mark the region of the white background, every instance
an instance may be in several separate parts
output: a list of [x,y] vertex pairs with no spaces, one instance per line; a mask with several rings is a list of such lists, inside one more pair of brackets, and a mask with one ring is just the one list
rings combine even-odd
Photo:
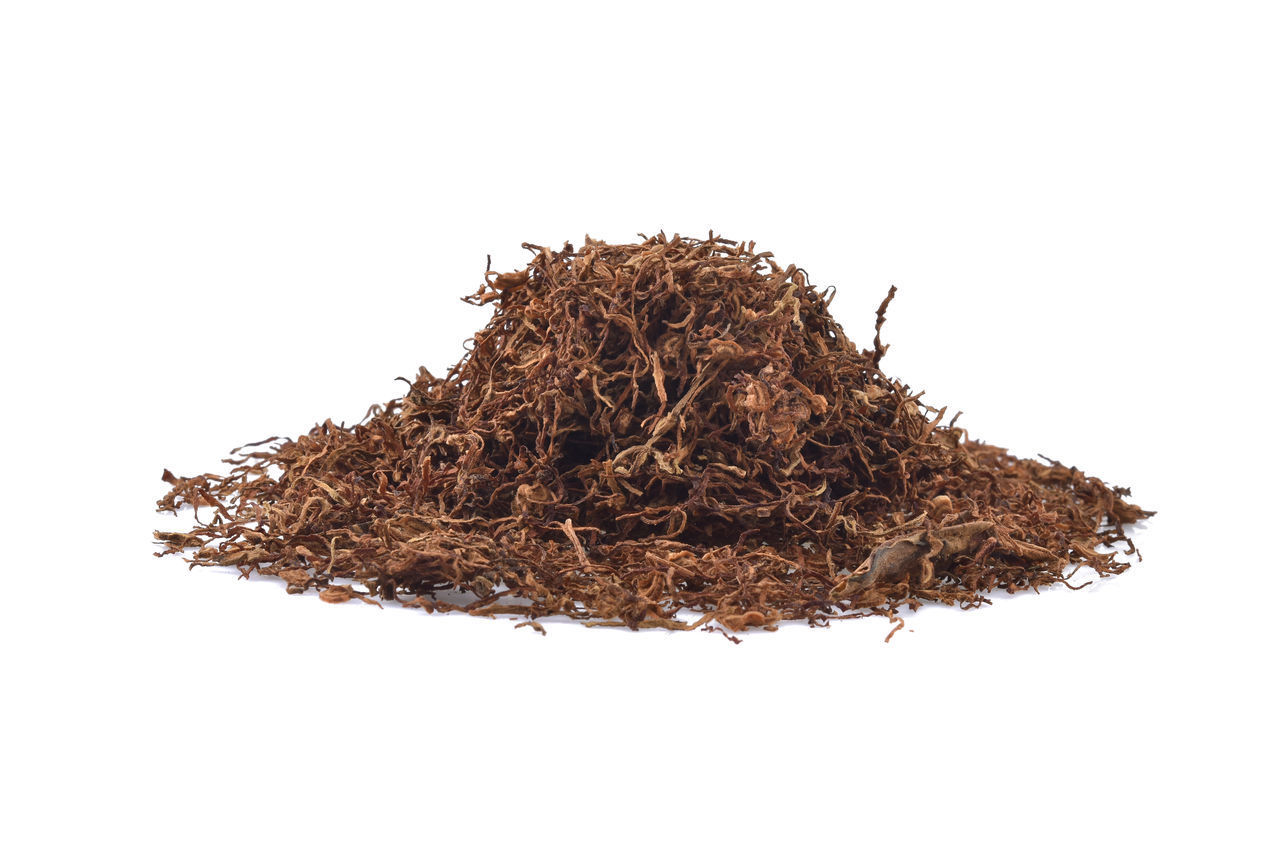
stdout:
[[[807,858],[1276,858],[1277,775],[1274,335],[1280,228],[1277,21],[1267,4],[621,4],[45,3],[0,6],[0,282],[4,289],[3,645],[0,852],[6,859]],[[733,646],[719,636],[551,627],[547,638],[512,624],[286,596],[281,584],[151,558],[160,470],[212,470],[229,447],[332,417],[353,422],[424,364],[441,373],[488,314],[456,301],[479,285],[485,265],[520,267],[521,244],[707,230],[758,242],[841,291],[833,309],[858,344],[869,342],[875,307],[891,282],[901,289],[889,316],[887,369],[956,410],[976,437],[1079,465],[1161,512],[1138,537],[1146,562],[1089,589],[1007,597],[977,612],[929,607],[886,646],[883,620],[788,628]]]

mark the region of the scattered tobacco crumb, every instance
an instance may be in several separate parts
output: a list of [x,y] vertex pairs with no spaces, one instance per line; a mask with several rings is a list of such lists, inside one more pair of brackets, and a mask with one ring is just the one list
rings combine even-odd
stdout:
[[226,566],[283,579],[290,593],[316,592],[324,602],[395,601],[425,610],[520,616],[544,634],[536,618],[562,616],[600,626],[732,632],[799,620],[823,626],[827,620],[880,614],[902,629],[898,611],[928,602],[975,607],[993,590],[1021,591],[1068,580],[1068,567],[1088,566],[1104,576],[1128,569],[1113,547],[1136,553],[1123,527],[1151,514],[1124,500],[1128,493],[1056,461],[1028,461],[973,439],[879,367],[887,347],[879,338],[893,289],[877,310],[873,350],[858,350],[827,311],[831,294],[813,289],[803,268],[778,266],[770,253],[717,237],[695,240],[661,235],[618,246],[588,239],[580,250],[524,245],[533,258],[521,272],[486,272],[484,286],[465,301],[494,308],[492,318],[460,361],[442,378],[422,368],[404,396],[374,408],[353,428],[326,420],[298,439],[273,438],[233,450],[225,475],[162,476],[172,487],[157,505],[161,511],[198,510],[195,530],[156,533],[164,554],[185,554],[192,566]]

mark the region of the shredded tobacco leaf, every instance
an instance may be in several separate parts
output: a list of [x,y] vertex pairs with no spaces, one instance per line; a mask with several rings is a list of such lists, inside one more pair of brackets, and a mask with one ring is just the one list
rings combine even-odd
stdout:
[[770,253],[712,235],[702,241],[658,235],[630,245],[587,240],[579,250],[524,245],[533,258],[520,272],[486,272],[484,286],[465,301],[494,308],[491,320],[444,378],[421,369],[404,396],[374,408],[353,428],[326,420],[298,439],[273,438],[233,450],[225,475],[162,476],[172,487],[157,505],[164,512],[195,506],[198,524],[190,532],[156,532],[163,554],[185,554],[192,566],[222,566],[283,579],[290,593],[314,591],[326,602],[392,600],[424,610],[519,616],[545,634],[537,618],[566,617],[594,625],[730,632],[875,614],[903,626],[897,611],[930,602],[975,607],[994,589],[1016,592],[1065,581],[1082,565],[1106,576],[1128,569],[1115,548],[1136,552],[1123,527],[1151,514],[1124,500],[1128,493],[1056,461],[1028,461],[973,439],[879,367],[886,348],[879,338],[893,290],[877,310],[874,349],[859,352],[827,310],[832,291],[817,292],[802,268],[778,266]]

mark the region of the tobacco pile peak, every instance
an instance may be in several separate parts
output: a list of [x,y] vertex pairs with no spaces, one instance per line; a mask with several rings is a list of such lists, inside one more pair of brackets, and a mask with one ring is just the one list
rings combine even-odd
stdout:
[[890,617],[924,602],[977,606],[991,590],[1019,591],[1064,581],[1082,564],[1106,576],[1129,568],[1111,547],[1134,551],[1123,527],[1150,514],[1122,499],[1128,494],[1062,464],[1018,459],[997,447],[977,442],[879,367],[886,349],[880,336],[892,290],[877,309],[873,349],[858,350],[827,310],[831,293],[814,290],[804,269],[777,264],[770,253],[712,235],[702,241],[659,234],[628,245],[588,240],[578,249],[525,245],[532,259],[520,272],[486,272],[484,286],[465,300],[494,310],[459,362],[441,378],[422,368],[404,396],[375,407],[353,428],[326,420],[296,439],[272,438],[233,451],[225,473],[163,478],[173,486],[157,505],[174,513],[188,504],[209,514],[188,532],[157,532],[163,553],[185,553],[192,566],[223,566],[284,579],[290,592],[316,591],[325,602],[394,600],[424,610],[519,616],[541,631],[540,617],[568,617],[592,625],[734,631],[873,614]]

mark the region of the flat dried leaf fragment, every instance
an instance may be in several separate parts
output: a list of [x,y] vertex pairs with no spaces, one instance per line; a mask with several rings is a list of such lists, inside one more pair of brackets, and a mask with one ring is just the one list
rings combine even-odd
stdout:
[[882,583],[911,580],[916,586],[927,587],[933,584],[937,566],[946,562],[954,556],[973,552],[983,538],[993,531],[995,524],[990,521],[976,521],[919,531],[880,543],[853,573],[836,584],[831,595],[836,598],[845,598],[862,589],[868,589]]
[[366,595],[360,594],[347,585],[331,585],[319,593],[319,598],[326,603],[339,604],[347,602],[353,599],[358,599],[363,602],[381,607],[380,603]]

